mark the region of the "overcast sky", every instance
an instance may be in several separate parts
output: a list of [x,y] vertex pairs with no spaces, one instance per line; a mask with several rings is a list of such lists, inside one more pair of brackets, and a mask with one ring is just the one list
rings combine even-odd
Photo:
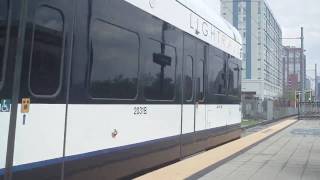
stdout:
[[[307,58],[307,70],[308,74],[315,73],[309,70],[314,69],[314,65],[316,62],[320,66],[320,8],[320,0],[266,0],[271,8],[274,15],[278,21],[282,29],[283,35],[284,38],[289,37],[300,37],[300,27],[303,26],[305,33],[305,46]],[[294,45],[300,48],[300,40],[284,40],[284,45]],[[219,8],[219,0],[203,0],[206,2],[213,8]],[[320,72],[320,70],[317,71]]]
[[220,0],[202,0],[205,2],[211,7],[217,9],[215,10],[220,11]]

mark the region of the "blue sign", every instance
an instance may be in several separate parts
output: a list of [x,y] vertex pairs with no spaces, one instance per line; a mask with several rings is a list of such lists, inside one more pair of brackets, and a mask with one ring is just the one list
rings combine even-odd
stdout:
[[6,99],[2,99],[0,102],[0,112],[10,112],[11,108],[11,100]]

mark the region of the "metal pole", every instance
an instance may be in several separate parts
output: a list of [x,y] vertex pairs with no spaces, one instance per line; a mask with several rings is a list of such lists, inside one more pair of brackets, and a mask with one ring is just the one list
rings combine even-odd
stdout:
[[305,73],[306,65],[304,61],[304,34],[303,30],[304,30],[302,26],[301,28],[301,55],[300,53],[301,57],[301,61],[302,67],[300,74],[301,72],[301,84],[302,98],[302,102],[306,101],[305,100]]
[[315,64],[315,100],[317,103],[318,99],[318,86],[317,71],[317,64]]

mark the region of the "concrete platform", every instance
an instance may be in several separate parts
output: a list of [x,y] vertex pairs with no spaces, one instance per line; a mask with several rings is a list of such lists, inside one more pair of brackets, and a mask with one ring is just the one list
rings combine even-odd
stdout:
[[200,178],[202,180],[249,180],[293,180],[297,179],[308,180],[320,180],[320,120],[304,120],[298,122],[281,132],[270,138],[230,161],[222,165]]
[[[224,162],[228,159],[244,151],[265,139],[270,137],[276,133],[288,127],[297,121],[293,119],[289,119],[276,124],[272,126],[255,133],[249,135],[245,137],[216,148],[206,152],[171,165],[147,174],[137,178],[138,179],[162,180],[179,179],[192,179],[197,178],[209,169],[214,168]],[[234,172],[228,169],[232,167],[235,171],[243,166],[242,161],[246,162],[246,161],[250,159],[252,155],[247,155],[245,154],[240,156],[240,157],[244,156],[242,160],[230,165],[226,167],[224,165],[206,175],[201,178],[205,179],[228,178],[231,172]],[[256,171],[261,165],[257,163],[248,165],[249,169],[244,172],[238,172],[241,173],[251,174],[247,172],[251,170]],[[236,174],[236,176],[230,176],[232,180],[233,179],[247,178],[247,176]],[[261,156],[261,161],[269,159],[272,155]],[[267,146],[262,144],[262,147],[258,146],[255,148],[259,148],[265,149]]]

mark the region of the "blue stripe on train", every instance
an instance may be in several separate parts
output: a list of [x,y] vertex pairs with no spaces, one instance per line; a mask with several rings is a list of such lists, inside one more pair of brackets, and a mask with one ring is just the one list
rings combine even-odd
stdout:
[[4,169],[0,169],[0,175],[4,175]]
[[[48,160],[32,163],[15,166],[14,166],[12,171],[15,172],[28,170],[32,170],[32,169],[44,167],[57,164],[64,162],[79,160],[87,158],[95,157],[101,155],[103,155],[114,152],[124,150],[141,146],[148,144],[157,143],[162,141],[168,141],[176,139],[179,141],[180,134],[175,136],[167,137],[149,141],[133,144],[124,146],[107,149],[101,150],[96,151],[82,154],[65,157],[64,157]],[[222,129],[225,129],[227,127],[219,127],[211,129],[207,130],[203,130],[206,131],[218,131]],[[3,175],[4,173],[4,169],[0,169],[0,176],[2,172]],[[184,135],[188,135],[189,133],[188,134],[184,134]],[[238,126],[240,125],[239,123]],[[233,125],[236,126],[238,125]]]
[[[62,158],[59,158],[48,160],[32,163],[15,166],[13,167],[12,171],[15,172],[29,170],[44,167],[61,163],[64,161],[73,161],[97,156],[106,154],[118,151],[125,150],[132,148],[138,147],[147,144],[156,143],[160,141],[164,141],[175,140],[173,139],[180,137],[178,136],[173,136],[171,137],[163,138],[149,141],[135,144],[118,147],[107,149],[92,152],[76,155],[66,157]],[[3,168],[0,172],[0,175],[5,172]]]
[[61,163],[63,162],[63,158],[57,158],[55,159],[48,160],[32,163],[26,164],[15,166],[13,167],[12,171],[15,172],[21,171],[30,170],[38,168],[52,165]]

